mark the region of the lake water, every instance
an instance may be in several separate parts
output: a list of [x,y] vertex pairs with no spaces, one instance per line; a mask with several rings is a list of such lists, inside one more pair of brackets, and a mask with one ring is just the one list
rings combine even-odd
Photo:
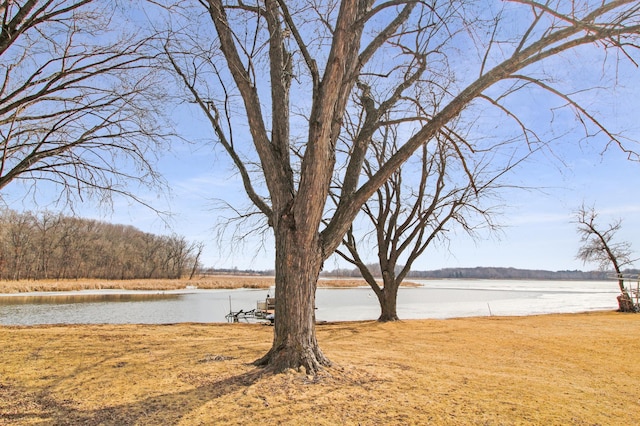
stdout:
[[[264,300],[267,294],[274,294],[273,289],[210,290],[187,289],[175,291],[153,292],[105,290],[70,292],[46,292],[0,295],[0,325],[135,323],[158,324],[189,322],[226,322],[225,315],[231,311],[255,309],[257,300]],[[583,281],[467,280],[429,280],[420,282],[422,287],[400,289],[398,297],[398,314],[401,319],[442,318],[495,315],[501,316],[580,312],[596,310],[617,310],[616,297],[619,293],[616,282]],[[363,287],[344,289],[318,289],[316,300],[316,317],[318,321],[376,320],[379,314],[377,298],[371,289]]]

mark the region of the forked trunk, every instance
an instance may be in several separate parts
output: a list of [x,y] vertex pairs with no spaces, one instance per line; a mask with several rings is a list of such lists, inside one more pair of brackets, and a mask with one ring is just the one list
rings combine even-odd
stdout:
[[306,247],[297,240],[295,229],[286,228],[276,236],[276,249],[275,328],[273,344],[269,352],[254,363],[277,373],[290,369],[304,368],[308,374],[315,374],[324,366],[330,366],[330,362],[323,354],[318,345],[315,328],[315,295],[317,283],[323,260],[317,244]]

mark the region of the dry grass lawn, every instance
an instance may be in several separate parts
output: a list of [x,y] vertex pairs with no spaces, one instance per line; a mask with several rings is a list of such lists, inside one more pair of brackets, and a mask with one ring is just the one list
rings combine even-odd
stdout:
[[640,315],[601,312],[580,314],[408,321],[384,324],[373,322],[341,323],[318,325],[319,344],[335,365],[314,378],[298,371],[273,376],[264,374],[249,363],[269,349],[274,329],[268,326],[244,324],[115,325],[0,327],[0,425],[62,425],[67,424],[102,425],[279,425],[625,425],[640,424]]

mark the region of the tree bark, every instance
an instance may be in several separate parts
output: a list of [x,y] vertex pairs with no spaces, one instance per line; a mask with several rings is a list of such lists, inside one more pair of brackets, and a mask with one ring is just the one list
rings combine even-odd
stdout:
[[317,341],[315,327],[315,294],[320,271],[322,267],[323,259],[318,238],[310,245],[305,246],[297,232],[292,218],[284,218],[276,228],[276,245],[275,330],[272,348],[265,356],[255,361],[256,365],[263,366],[276,373],[291,369],[305,368],[307,374],[316,374],[322,367],[332,365],[320,349]]
[[617,299],[619,307],[619,312],[636,312],[636,310],[633,301],[629,295],[625,290],[624,292],[617,297]]
[[397,288],[389,288],[386,283],[384,289],[378,294],[378,298],[381,309],[381,313],[378,319],[379,322],[384,322],[399,321],[399,318],[397,314]]

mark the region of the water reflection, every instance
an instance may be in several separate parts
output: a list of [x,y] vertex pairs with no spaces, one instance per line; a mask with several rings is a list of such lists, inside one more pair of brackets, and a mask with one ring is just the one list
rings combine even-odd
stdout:
[[36,305],[59,304],[95,303],[114,302],[148,301],[170,299],[177,299],[181,297],[181,294],[153,293],[155,294],[145,293],[141,294],[129,293],[124,294],[73,294],[51,295],[32,295],[26,296],[20,295],[0,297],[0,306],[5,305]]
[[242,308],[254,308],[257,300],[265,297],[268,291],[246,290],[185,290],[183,291],[149,292],[123,291],[87,291],[43,294],[15,295],[0,296],[0,324],[9,325],[60,324],[102,324],[106,323],[117,324],[131,323],[148,324],[161,324],[191,322],[226,322],[225,316],[232,306],[235,310]]

